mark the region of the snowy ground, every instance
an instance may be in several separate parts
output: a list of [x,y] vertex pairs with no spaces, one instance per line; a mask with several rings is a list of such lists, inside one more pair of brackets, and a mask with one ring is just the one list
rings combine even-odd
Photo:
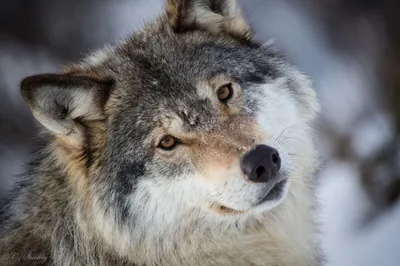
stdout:
[[363,217],[369,209],[368,201],[364,196],[356,179],[357,173],[350,165],[344,164],[334,164],[327,167],[323,174],[325,175],[318,192],[322,209],[321,219],[323,227],[321,231],[323,232],[322,240],[324,249],[330,261],[327,265],[332,266],[396,266],[400,265],[400,254],[399,250],[400,244],[400,205],[396,206],[392,211],[383,215],[377,220],[363,226]]

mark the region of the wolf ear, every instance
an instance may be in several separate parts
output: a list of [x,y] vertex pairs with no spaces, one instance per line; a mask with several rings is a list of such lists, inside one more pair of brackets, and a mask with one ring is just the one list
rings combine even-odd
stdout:
[[55,134],[68,135],[72,133],[77,133],[77,125],[76,119],[89,120],[103,119],[103,107],[108,97],[112,82],[108,80],[98,80],[89,76],[66,74],[42,74],[25,78],[21,83],[21,93],[25,102],[27,103],[34,116],[42,125]]
[[245,20],[239,7],[236,0],[167,0],[166,9],[169,25],[173,28],[175,32],[182,32],[197,29],[203,29],[215,33],[226,33],[234,36],[238,38],[247,40],[251,39],[252,35],[250,27]]

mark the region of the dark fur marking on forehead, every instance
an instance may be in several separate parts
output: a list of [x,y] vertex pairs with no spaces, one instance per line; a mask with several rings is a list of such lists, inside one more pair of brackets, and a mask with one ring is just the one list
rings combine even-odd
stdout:
[[182,110],[180,113],[180,116],[184,122],[185,123],[189,124],[190,126],[194,126],[198,125],[198,124],[200,120],[199,115],[193,114],[189,112],[189,113],[186,112]]
[[213,125],[215,118],[214,114],[215,110],[211,103],[210,99],[200,99],[196,92],[191,99],[185,99],[185,107],[181,108],[178,107],[176,111],[177,115],[182,119],[183,123],[183,130],[204,129]]

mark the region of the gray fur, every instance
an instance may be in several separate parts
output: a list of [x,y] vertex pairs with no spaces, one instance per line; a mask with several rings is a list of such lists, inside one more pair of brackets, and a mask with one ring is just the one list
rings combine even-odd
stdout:
[[[37,120],[44,126],[43,143],[23,179],[11,193],[9,202],[0,211],[0,254],[15,254],[14,258],[6,260],[5,265],[142,265],[223,265],[314,266],[318,264],[318,255],[314,235],[316,231],[311,216],[312,207],[311,181],[316,165],[311,124],[319,110],[318,101],[309,81],[270,46],[264,46],[251,39],[248,29],[234,0],[218,1],[216,6],[209,1],[188,1],[170,0],[165,14],[120,44],[102,49],[56,75],[40,75],[27,78],[21,83],[22,93]],[[284,197],[258,206],[258,201],[265,196],[266,186],[246,182],[240,169],[240,157],[257,144],[268,144],[278,149],[282,157],[282,177],[289,180]],[[162,151],[156,147],[160,137],[167,132],[185,136],[174,152]],[[214,84],[222,85],[226,82],[233,83],[235,95],[228,104],[220,104],[214,95]],[[239,212],[229,215],[214,213],[213,208],[220,205]],[[42,261],[24,260],[22,254],[44,257]],[[209,19],[224,25],[217,28],[211,25]],[[202,144],[192,144],[186,138]]]

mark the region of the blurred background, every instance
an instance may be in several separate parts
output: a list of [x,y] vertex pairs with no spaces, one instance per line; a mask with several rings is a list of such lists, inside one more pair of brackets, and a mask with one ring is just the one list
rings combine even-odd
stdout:
[[[385,0],[239,0],[256,33],[256,38],[261,41],[275,40],[275,45],[294,63],[311,76],[321,101],[323,111],[317,126],[319,134],[317,140],[321,158],[321,169],[316,178],[318,199],[320,206],[317,217],[321,225],[321,242],[330,266],[400,266],[400,260],[400,169],[400,1]],[[24,164],[28,162],[38,128],[20,96],[19,83],[23,77],[42,72],[54,72],[67,63],[74,61],[105,43],[111,43],[130,34],[161,11],[163,0],[0,0],[0,198],[4,198],[7,190],[12,186],[15,176],[22,173]]]

